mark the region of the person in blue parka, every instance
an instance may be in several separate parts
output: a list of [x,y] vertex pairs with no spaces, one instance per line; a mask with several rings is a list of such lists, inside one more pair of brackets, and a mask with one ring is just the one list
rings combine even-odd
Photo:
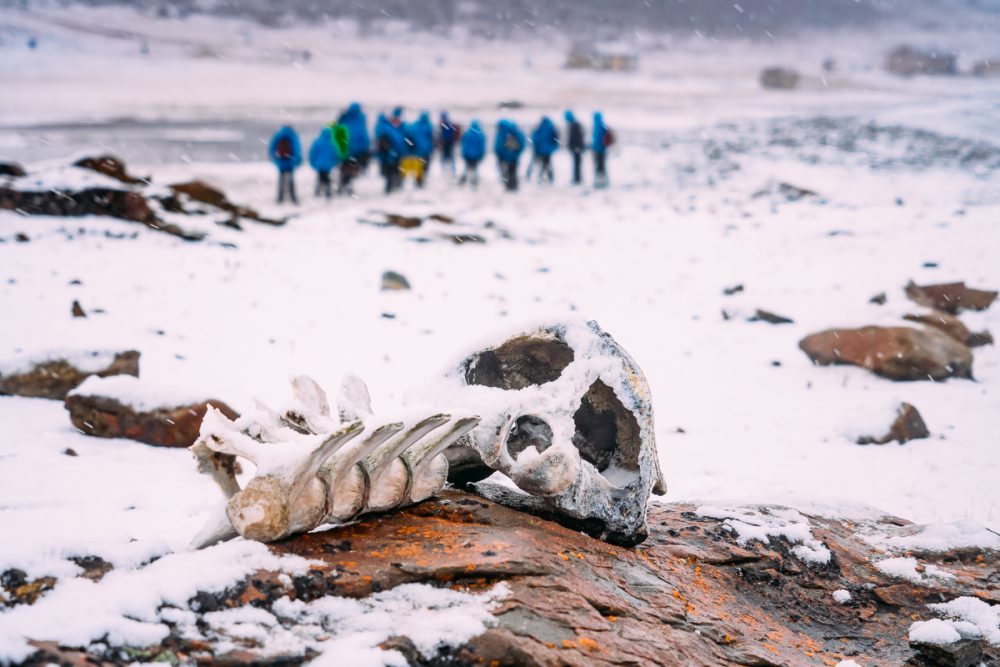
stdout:
[[381,172],[385,181],[385,193],[388,194],[400,187],[401,183],[400,161],[406,153],[407,149],[401,121],[397,116],[391,120],[384,115],[380,113],[375,126],[375,133],[376,154],[380,164]]
[[369,160],[371,146],[371,142],[367,124],[367,118],[359,103],[353,101],[337,121],[346,126],[349,133],[349,143],[348,158],[359,163],[362,171],[366,168]]
[[539,124],[533,131],[531,137],[533,152],[532,161],[529,165],[525,178],[530,178],[533,166],[537,163],[539,167],[539,183],[547,179],[550,183],[554,182],[554,174],[551,162],[552,155],[559,147],[559,134],[553,122],[547,116],[542,118]]
[[494,151],[498,160],[502,181],[508,191],[516,191],[518,187],[518,163],[526,143],[526,139],[523,133],[513,121],[507,120],[499,120],[494,145]]
[[309,153],[309,164],[317,172],[317,181],[315,192],[316,197],[324,196],[329,200],[333,194],[330,173],[340,162],[340,157],[334,142],[332,130],[327,127],[322,129],[311,145]]
[[299,136],[291,126],[285,125],[274,134],[270,142],[268,152],[270,158],[277,168],[279,174],[277,203],[283,203],[286,193],[294,204],[298,204],[295,191],[294,170],[302,164],[302,151]]
[[459,181],[463,186],[467,179],[474,190],[478,187],[478,166],[485,156],[486,150],[486,137],[478,120],[473,120],[467,130],[462,134],[461,143],[461,155],[465,165],[465,170]]
[[594,154],[595,174],[595,187],[603,188],[608,185],[607,165],[606,161],[608,148],[614,143],[615,135],[606,125],[602,113],[598,111],[594,113],[592,149]]
[[454,176],[455,170],[454,149],[460,133],[460,128],[452,122],[447,111],[442,111],[440,115],[440,120],[438,128],[438,141],[440,148],[442,169],[448,168]]
[[434,148],[434,128],[428,112],[422,112],[415,122],[405,125],[405,136],[409,155],[417,158],[420,162],[420,166],[416,171],[416,187],[423,187],[427,172]]
[[585,147],[585,143],[583,126],[576,118],[574,114],[571,110],[567,110],[564,115],[567,125],[568,145],[573,161],[573,173],[572,184],[577,185],[582,182],[582,158]]

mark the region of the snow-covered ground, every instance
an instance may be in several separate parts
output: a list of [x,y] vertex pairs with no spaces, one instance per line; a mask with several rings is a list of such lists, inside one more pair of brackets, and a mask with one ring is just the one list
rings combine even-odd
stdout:
[[[0,152],[34,166],[39,158],[65,158],[103,132],[97,149],[123,152],[132,171],[165,183],[199,177],[223,187],[232,200],[295,217],[282,229],[248,223],[244,232],[218,227],[206,242],[192,243],[109,219],[43,219],[0,211],[0,362],[52,349],[139,349],[143,382],[246,407],[253,396],[281,404],[291,375],[306,372],[328,387],[349,370],[367,379],[377,406],[394,404],[485,342],[499,342],[526,323],[594,318],[626,348],[644,370],[652,389],[661,462],[670,489],[666,501],[699,500],[718,507],[750,502],[784,503],[802,510],[853,514],[872,507],[922,523],[974,522],[1000,531],[999,352],[992,346],[975,349],[975,381],[894,383],[853,367],[814,367],[796,345],[804,335],[833,326],[901,323],[901,315],[920,310],[903,295],[904,284],[963,280],[975,287],[1000,287],[1000,131],[1000,79],[892,79],[878,71],[883,51],[901,36],[818,36],[780,45],[684,43],[649,53],[637,75],[564,72],[562,45],[436,43],[431,36],[361,39],[332,27],[271,31],[207,19],[161,22],[117,10],[3,11],[0,50]],[[159,450],[132,442],[96,440],[76,433],[58,402],[3,396],[0,408],[0,572],[16,566],[31,575],[72,576],[71,556],[99,555],[131,577],[152,557],[199,558],[183,552],[217,494],[185,451]],[[600,107],[621,138],[610,159],[611,189],[570,188],[566,154],[555,158],[557,185],[504,193],[488,163],[478,193],[461,189],[435,167],[425,190],[384,197],[374,171],[360,181],[355,198],[312,199],[312,173],[298,172],[301,207],[273,206],[274,170],[258,157],[268,124],[293,119],[309,141],[315,128],[354,98],[373,111],[401,102],[411,109],[448,107],[459,122],[496,119],[498,100],[521,99],[527,106],[509,115],[526,123],[573,105],[581,114]],[[849,436],[872,409],[900,399],[921,411],[933,436],[904,445],[857,446]],[[440,236],[455,229],[437,222],[410,231],[366,224],[380,212],[447,214],[487,242],[456,244]],[[805,91],[761,92],[755,80],[760,65],[803,62]],[[15,654],[35,612],[19,609],[0,614],[0,659]],[[1000,305],[961,316],[971,329],[1000,331]],[[793,203],[776,194],[753,195],[783,180],[820,194]],[[414,287],[410,292],[380,292],[382,271],[401,271]],[[795,323],[777,326],[746,320],[758,307],[789,316]],[[139,56],[137,37],[110,38],[105,31],[124,27],[151,40],[150,55]],[[85,633],[53,637],[87,644],[109,630],[96,620]],[[141,121],[136,135],[117,143],[115,128],[122,118]],[[818,64],[827,53],[838,59],[839,70],[822,81]],[[77,610],[69,581],[50,595]],[[310,62],[290,61],[290,47],[311,49]],[[70,318],[73,299],[91,313],[87,319]],[[21,38],[39,34],[40,48],[27,52]],[[256,563],[252,547],[241,547],[241,562]],[[198,121],[231,133],[197,132]],[[883,307],[868,302],[880,291],[889,297]],[[210,43],[222,57],[198,57]],[[739,284],[746,289],[727,297],[722,289]]]

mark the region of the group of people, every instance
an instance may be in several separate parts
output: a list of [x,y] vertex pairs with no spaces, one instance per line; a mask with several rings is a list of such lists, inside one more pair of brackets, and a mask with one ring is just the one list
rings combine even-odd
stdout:
[[[406,178],[412,178],[418,188],[423,187],[435,149],[439,154],[443,169],[456,175],[456,151],[464,163],[464,170],[457,182],[475,189],[479,183],[478,168],[487,155],[487,136],[478,120],[473,120],[466,129],[452,121],[447,112],[442,112],[436,124],[427,112],[422,112],[414,122],[404,122],[402,107],[397,107],[389,115],[379,114],[371,134],[362,107],[355,101],[334,122],[323,128],[310,146],[308,153],[309,166],[317,173],[315,196],[330,198],[334,195],[333,173],[337,174],[336,193],[352,195],[354,180],[366,171],[373,156],[378,162],[387,194],[401,188]],[[503,119],[498,122],[493,144],[502,182],[508,191],[517,190],[521,158],[530,143],[531,157],[526,174],[529,179],[536,168],[539,182],[555,183],[552,155],[564,144],[573,159],[572,184],[582,184],[582,161],[588,147],[583,127],[571,110],[564,113],[567,137],[565,144],[555,123],[548,117],[543,117],[528,138],[515,122]],[[291,126],[285,125],[276,132],[269,143],[269,157],[278,169],[278,202],[298,202],[293,172],[302,165],[304,157],[299,136]],[[588,148],[593,152],[595,188],[608,186],[606,152],[615,143],[615,136],[598,111],[593,117],[592,140]]]

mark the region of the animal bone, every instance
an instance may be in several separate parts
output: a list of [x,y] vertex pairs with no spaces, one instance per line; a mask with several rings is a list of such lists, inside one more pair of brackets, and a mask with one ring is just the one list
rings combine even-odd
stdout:
[[[334,417],[325,391],[312,379],[302,375],[292,380],[293,404],[281,414],[259,403],[257,409],[232,422],[211,406],[203,421],[199,440],[191,447],[202,473],[212,476],[226,497],[226,504],[193,541],[198,548],[240,535],[248,539],[270,542],[329,523],[344,523],[366,513],[385,511],[421,501],[439,491],[447,481],[448,466],[443,451],[478,426],[479,417],[437,414],[408,427],[402,422],[377,425],[372,417],[368,389],[359,378],[349,376],[339,394],[339,418]],[[256,465],[256,474],[241,488],[236,478],[235,463],[238,455]]]
[[[468,356],[449,375],[442,392],[446,400],[459,401],[486,418],[477,429],[446,452],[450,465],[449,482],[474,485],[477,492],[498,502],[550,518],[615,544],[634,545],[646,538],[646,504],[651,493],[664,494],[666,489],[657,457],[650,391],[640,368],[620,346],[594,322],[549,325],[515,336],[502,344]],[[517,487],[481,481],[497,470],[507,476]]]

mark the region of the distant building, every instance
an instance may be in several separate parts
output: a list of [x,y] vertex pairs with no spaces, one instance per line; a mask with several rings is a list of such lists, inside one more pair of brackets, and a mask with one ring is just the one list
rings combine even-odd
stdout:
[[952,75],[957,74],[957,59],[954,53],[932,50],[920,50],[908,45],[902,45],[890,52],[887,58],[885,67],[890,72],[896,75],[910,77],[918,74],[933,75]]
[[779,67],[770,67],[761,71],[760,78],[761,85],[766,89],[789,90],[795,89],[798,85],[800,76],[797,71],[790,69]]
[[591,69],[613,71],[634,71],[638,69],[638,55],[633,48],[628,45],[620,43],[592,43],[578,42],[573,45],[569,53],[566,64],[567,69]]

